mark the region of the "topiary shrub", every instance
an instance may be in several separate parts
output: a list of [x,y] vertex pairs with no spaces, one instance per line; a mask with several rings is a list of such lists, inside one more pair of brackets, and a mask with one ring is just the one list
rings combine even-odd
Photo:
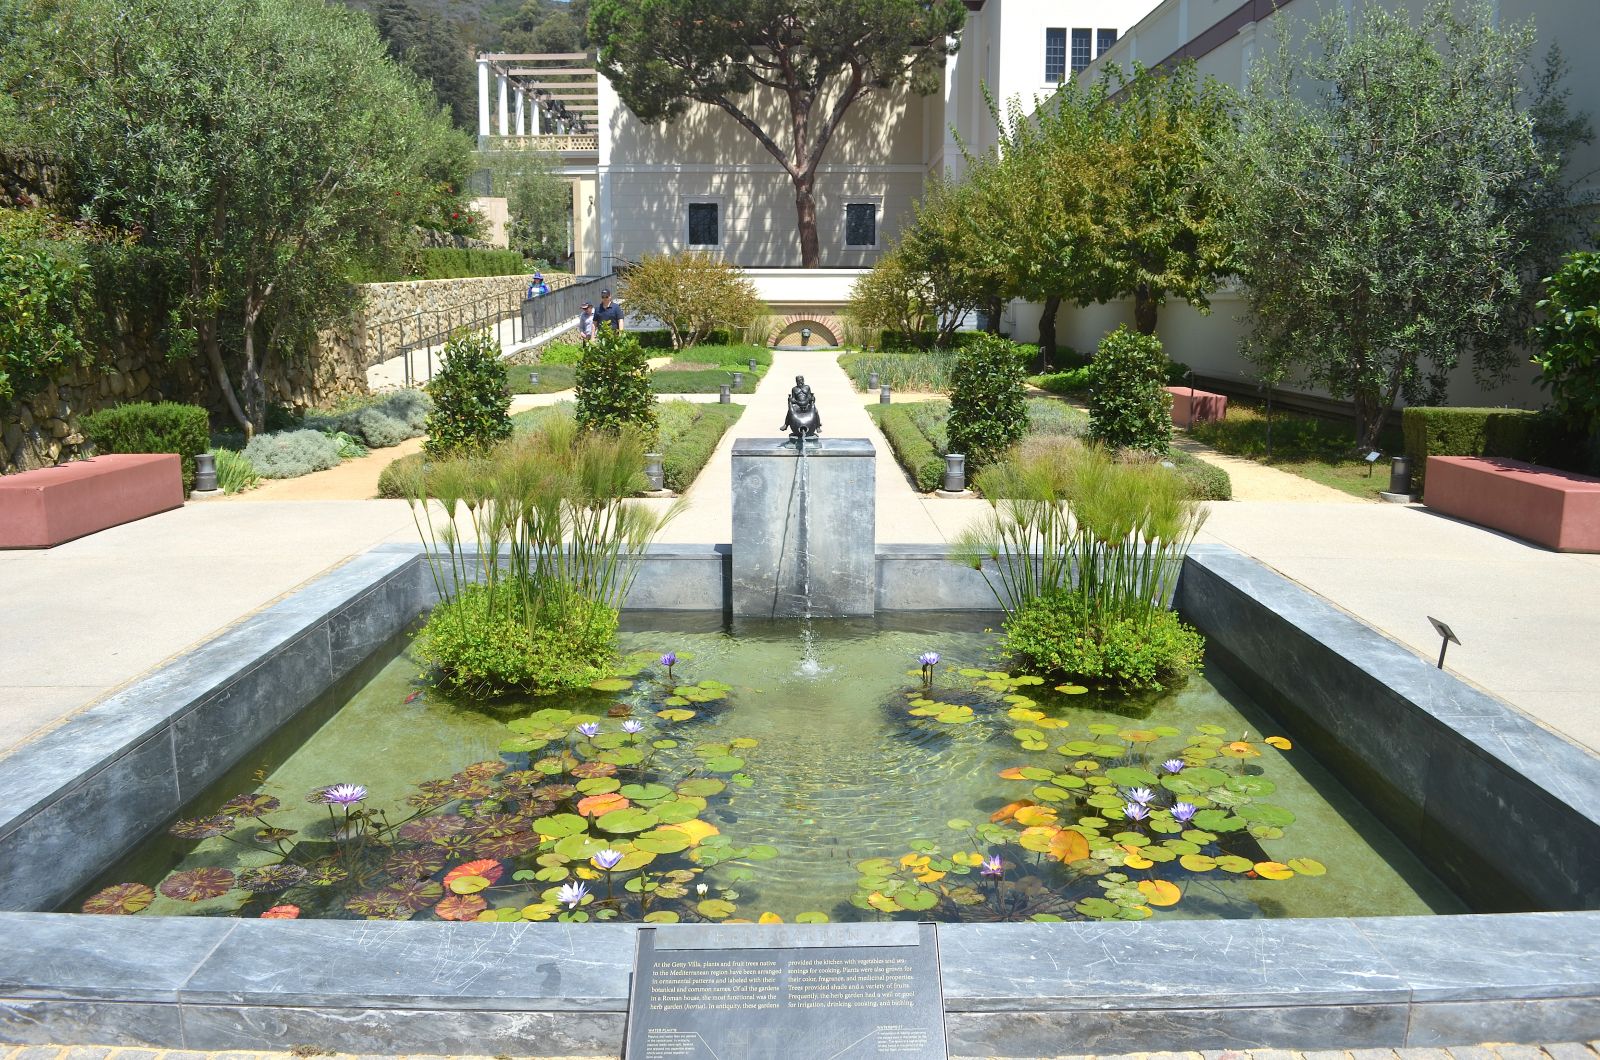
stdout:
[[80,426],[98,453],[117,454],[140,453],[168,453],[181,455],[184,491],[187,497],[193,480],[196,455],[207,452],[210,446],[209,414],[203,407],[169,402],[155,403],[129,403],[91,413],[81,419]]
[[426,421],[427,440],[424,445],[428,454],[438,457],[484,450],[512,435],[509,411],[511,400],[506,364],[499,358],[496,342],[487,331],[455,334],[445,345],[441,366],[425,389],[434,406]]
[[1174,465],[1174,471],[1189,484],[1192,496],[1202,500],[1228,501],[1232,499],[1231,478],[1225,469],[1199,459],[1179,449],[1171,449],[1167,457]]
[[1166,453],[1171,439],[1171,396],[1166,392],[1168,363],[1158,339],[1120,326],[1103,339],[1090,366],[1090,432],[1094,438],[1113,450],[1130,449],[1155,453]]
[[1013,342],[998,336],[986,334],[962,347],[950,374],[950,410],[946,427],[950,452],[964,454],[970,467],[975,469],[985,466],[1018,442],[1028,431],[1024,367]]
[[581,430],[615,432],[629,427],[636,428],[643,437],[650,438],[656,435],[656,400],[647,356],[633,335],[606,327],[599,329],[597,336],[586,348],[575,372],[576,421]]
[[744,412],[744,405],[707,404],[694,406],[701,411],[687,427],[668,439],[664,427],[659,445],[662,452],[665,484],[668,489],[681,492],[689,487],[709,460],[722,437]]
[[1196,671],[1203,658],[1204,638],[1172,611],[1158,608],[1147,615],[1109,614],[1096,619],[1085,597],[1076,591],[1062,591],[1038,596],[1023,603],[1004,622],[1003,649],[1027,669],[1095,684],[1108,684],[1129,689],[1159,689]]
[[887,406],[878,405],[869,408],[869,413],[878,424],[901,466],[911,478],[916,488],[922,492],[931,492],[941,487],[946,462],[919,428],[906,406],[893,405]]
[[296,477],[337,466],[341,462],[340,443],[334,438],[313,428],[257,435],[248,443],[242,454],[262,477],[277,479]]

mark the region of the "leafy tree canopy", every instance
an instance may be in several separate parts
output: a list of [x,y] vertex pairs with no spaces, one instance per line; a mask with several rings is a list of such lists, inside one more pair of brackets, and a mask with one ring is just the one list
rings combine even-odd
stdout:
[[[589,35],[599,43],[599,66],[635,115],[644,122],[673,121],[696,102],[720,107],[747,131],[784,167],[794,186],[802,263],[809,268],[820,264],[814,197],[814,176],[833,137],[852,105],[868,94],[905,86],[923,95],[937,87],[945,58],[953,52],[967,12],[960,0],[818,0],[802,4],[778,0],[592,0]],[[758,100],[781,96],[783,118],[769,123]]]

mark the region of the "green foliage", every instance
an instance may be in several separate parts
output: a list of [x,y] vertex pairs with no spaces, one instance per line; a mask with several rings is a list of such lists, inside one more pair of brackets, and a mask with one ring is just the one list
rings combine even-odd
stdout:
[[1003,650],[1027,670],[1094,684],[1112,685],[1130,689],[1161,689],[1200,668],[1205,640],[1199,632],[1181,621],[1176,613],[1162,608],[1146,622],[1118,613],[1096,617],[1086,597],[1076,591],[1061,591],[1028,600],[1004,620]]
[[1368,4],[1354,21],[1335,13],[1315,26],[1307,44],[1293,52],[1288,37],[1259,65],[1246,102],[1233,182],[1239,193],[1231,223],[1254,325],[1247,351],[1270,380],[1292,371],[1355,405],[1355,444],[1373,449],[1399,398],[1410,404],[1438,403],[1448,376],[1467,354],[1480,384],[1501,380],[1518,359],[1513,340],[1520,337],[1529,296],[1527,274],[1560,240],[1582,234],[1570,221],[1568,189],[1562,184],[1562,151],[1587,132],[1568,118],[1552,80],[1533,77],[1527,62],[1534,38],[1531,24],[1500,26],[1489,4],[1433,2],[1416,25],[1403,13]]
[[70,165],[85,218],[141,236],[139,241],[173,293],[170,353],[203,357],[233,415],[248,432],[264,429],[268,377],[313,340],[316,329],[342,317],[356,296],[345,280],[354,270],[383,263],[414,225],[464,211],[464,187],[470,143],[440,116],[426,89],[393,63],[366,16],[315,0],[267,0],[219,5],[206,0],[69,0],[28,6],[17,27],[22,61],[0,73],[28,119],[37,124]]
[[77,332],[82,306],[82,287],[88,271],[81,249],[85,240],[72,229],[53,221],[44,210],[0,210],[0,409],[15,399],[30,397],[59,373],[84,362],[89,355]]
[[196,455],[208,451],[210,443],[209,416],[205,408],[170,402],[155,403],[129,403],[91,413],[81,418],[80,427],[98,453],[171,453],[180,455],[185,493],[189,492],[193,479]]
[[950,377],[955,361],[954,353],[872,353],[860,352],[844,354],[838,358],[838,364],[849,376],[857,389],[866,390],[872,374],[878,374],[880,385],[889,385],[895,392],[946,392],[950,386]]
[[402,499],[413,496],[432,495],[425,482],[428,463],[425,454],[413,453],[391,461],[380,473],[377,485],[377,496],[386,499]]
[[1085,393],[1091,385],[1090,372],[1087,366],[1029,377],[1029,382],[1038,387],[1052,393],[1066,395]]
[[[668,489],[681,493],[691,485],[710,458],[724,434],[736,423],[745,410],[743,405],[694,404],[697,413],[687,427],[669,437],[666,428],[667,416],[663,415],[663,427],[658,446],[662,453],[665,484]],[[663,411],[667,407],[678,403],[670,402],[663,405]]]
[[[673,334],[669,329],[631,329],[630,332],[643,348],[649,350],[674,350]],[[723,346],[736,341],[726,330],[713,328],[704,338],[706,345]]]
[[392,58],[412,71],[420,81],[430,87],[437,103],[447,108],[455,125],[463,130],[475,126],[475,74],[460,36],[438,9],[408,0],[374,0],[370,4],[356,5],[367,8]]
[[[850,107],[861,99],[907,88],[925,96],[938,88],[946,57],[953,53],[967,11],[958,0],[842,0],[813,8],[766,0],[725,7],[708,7],[697,0],[592,0],[589,34],[599,45],[598,66],[633,113],[645,123],[673,122],[697,102],[721,108],[759,141],[790,174],[795,190],[802,267],[821,266],[814,189],[816,171]],[[756,91],[758,80],[772,86],[787,106],[769,107],[770,94]]]
[[293,478],[338,466],[343,459],[341,442],[334,436],[312,429],[299,429],[255,435],[241,453],[260,476],[274,479]]
[[869,406],[868,411],[884,434],[901,466],[911,477],[914,485],[921,492],[931,492],[941,487],[946,462],[915,422],[907,405]]
[[[542,362],[534,365],[513,365],[508,368],[508,384],[513,394],[536,394],[557,393],[575,388],[576,369],[573,365],[560,363],[548,364]],[[537,383],[532,382],[532,376],[535,372],[540,377]]]
[[473,585],[432,609],[422,635],[419,657],[436,668],[442,687],[476,696],[506,693],[550,694],[582,688],[610,673],[619,616],[613,608],[576,596],[546,611],[539,622],[525,623],[516,612],[516,585],[508,580],[492,587]]
[[243,492],[258,485],[261,477],[253,465],[241,452],[226,448],[214,448],[212,452],[215,462],[219,487],[228,495]]
[[355,278],[356,282],[369,283],[414,280],[428,280],[521,274],[527,271],[526,262],[519,252],[508,250],[488,250],[472,248],[419,248],[413,261],[405,268],[389,268],[361,271]]
[[570,342],[551,342],[539,350],[539,365],[544,366],[560,365],[567,366],[576,365],[582,356],[583,348],[582,344]]
[[1226,470],[1196,457],[1180,449],[1174,448],[1167,453],[1167,460],[1175,465],[1175,471],[1189,486],[1192,496],[1199,500],[1222,501],[1232,500],[1231,478]]
[[357,440],[367,448],[387,448],[424,433],[433,403],[422,390],[402,389],[393,392],[365,397],[345,403],[333,412],[307,414],[302,421],[303,426],[329,433],[344,433]]
[[440,368],[425,387],[435,406],[425,422],[428,438],[424,448],[431,455],[437,457],[486,449],[508,437],[513,432],[508,412],[511,400],[506,364],[498,357],[498,347],[491,335],[486,331],[473,334],[462,332],[452,336],[446,344]]
[[1015,347],[1009,340],[993,335],[988,335],[968,345],[957,355],[950,379],[950,406],[948,434],[951,451],[965,454],[970,468],[974,470],[992,462],[1024,436],[1028,429],[1028,414],[1025,402],[1024,371]]
[[568,259],[568,227],[572,217],[572,183],[555,172],[560,158],[531,151],[512,152],[480,152],[476,158],[486,164],[491,174],[493,193],[507,199],[507,240],[512,252],[532,261],[552,264]]
[[1420,493],[1425,483],[1427,456],[1473,456],[1502,457],[1565,467],[1576,461],[1576,440],[1555,416],[1519,409],[1411,406],[1402,411],[1402,425],[1405,453],[1411,459],[1413,488]]
[[729,333],[744,331],[765,311],[752,283],[737,266],[708,254],[685,252],[676,254],[648,254],[626,270],[619,283],[619,297],[628,307],[629,312],[653,317],[663,322],[671,334],[674,350],[702,343],[714,329]]
[[630,427],[646,437],[654,436],[656,403],[647,357],[637,341],[631,334],[607,327],[598,329],[597,337],[587,345],[576,371],[577,424],[582,430],[614,432]]
[[1171,397],[1164,389],[1167,384],[1166,361],[1159,339],[1121,327],[1104,338],[1090,366],[1090,425],[1092,436],[1110,448],[1165,453],[1168,448],[1172,426],[1170,417]]
[[1546,297],[1537,304],[1546,317],[1534,333],[1541,347],[1532,360],[1540,369],[1539,382],[1550,390],[1554,409],[1580,429],[1600,437],[1600,253],[1588,252],[1571,255],[1554,275],[1545,280]]

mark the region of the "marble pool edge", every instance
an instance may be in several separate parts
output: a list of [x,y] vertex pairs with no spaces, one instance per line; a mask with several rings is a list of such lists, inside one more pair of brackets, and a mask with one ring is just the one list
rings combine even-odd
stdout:
[[[225,764],[230,737],[241,753],[400,629],[432,598],[432,585],[414,547],[395,546],[365,554],[0,762],[0,903],[0,975],[0,1041],[145,1045],[185,1049],[282,1048],[299,1043],[350,1052],[619,1053],[635,929],[627,925],[439,924],[108,918],[25,911],[51,907],[81,884],[72,866],[99,868],[161,823]],[[1358,1047],[1588,1039],[1600,1032],[1600,911],[1435,917],[1129,924],[943,925],[941,959],[952,1055],[1004,1056],[1261,1046]],[[1536,765],[1550,805],[1588,797],[1600,780],[1595,758],[1428,664],[1261,565],[1223,546],[1198,546],[1192,554],[1178,602],[1228,656],[1246,665],[1267,645],[1299,656],[1322,651],[1347,660],[1352,681],[1377,681],[1395,695],[1381,703],[1434,735],[1428,755],[1461,754],[1436,734],[1451,729],[1496,769]],[[991,608],[994,600],[979,575],[958,580],[942,546],[879,547],[880,609]],[[668,546],[652,551],[629,606],[716,608],[726,603],[727,546]],[[1414,783],[1444,813],[1461,795],[1442,774]],[[826,939],[873,926],[832,925],[790,932]],[[1286,659],[1290,674],[1333,662]],[[1600,833],[1592,798],[1582,823]],[[109,822],[97,808],[107,799],[119,805]]]

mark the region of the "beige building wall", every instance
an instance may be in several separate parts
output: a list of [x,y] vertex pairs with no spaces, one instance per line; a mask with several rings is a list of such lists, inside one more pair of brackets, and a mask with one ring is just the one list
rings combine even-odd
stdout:
[[509,248],[508,229],[509,220],[508,201],[505,197],[480,197],[471,200],[471,208],[485,217],[487,224],[484,240],[495,247]]
[[[1353,17],[1363,3],[1378,3],[1388,10],[1403,8],[1415,16],[1423,10],[1428,0],[1286,0],[1274,20],[1240,21],[1241,8],[1270,11],[1267,0],[1165,0],[1084,75],[1097,76],[1107,64],[1158,63],[1186,42],[1215,47],[1196,58],[1198,72],[1235,87],[1246,86],[1253,65],[1265,50],[1276,46],[1278,32],[1289,32],[1291,47],[1297,47],[1310,23],[1331,11],[1346,11]],[[1244,300],[1226,290],[1212,297],[1212,313],[1204,316],[1180,300],[1171,300],[1161,311],[1158,332],[1170,356],[1191,366],[1200,374],[1250,385],[1254,370],[1238,351],[1249,328]],[[1497,0],[1501,25],[1533,20],[1536,32],[1534,63],[1538,67],[1552,44],[1560,44],[1569,62],[1564,86],[1570,91],[1569,107],[1600,123],[1600,65],[1587,61],[1587,50],[1579,42],[1597,40],[1598,0]],[[1507,383],[1483,387],[1473,380],[1469,357],[1449,379],[1449,403],[1538,408],[1546,402],[1548,394],[1536,385],[1531,363],[1518,368]],[[1107,331],[1132,320],[1131,301],[1084,308],[1063,305],[1058,315],[1058,340],[1082,352],[1092,350]],[[1589,188],[1600,189],[1600,142],[1582,146],[1568,162],[1568,177],[1585,179]],[[1039,306],[1016,302],[1009,311],[1018,341],[1036,341]]]

